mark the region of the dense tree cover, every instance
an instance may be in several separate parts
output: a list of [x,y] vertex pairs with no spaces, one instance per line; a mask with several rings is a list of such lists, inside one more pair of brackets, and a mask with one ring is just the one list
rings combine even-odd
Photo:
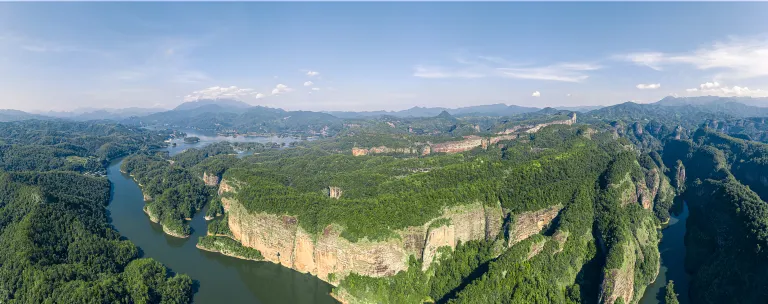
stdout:
[[690,294],[692,301],[702,303],[750,303],[762,301],[768,296],[765,291],[768,286],[768,260],[764,249],[768,244],[768,206],[760,195],[765,189],[759,180],[764,180],[765,172],[762,161],[767,153],[766,145],[732,137],[703,128],[696,131],[688,143],[670,141],[664,151],[665,162],[678,161],[680,167],[685,167],[686,183],[683,197],[689,206],[690,214],[687,221],[686,244],[686,269],[692,274]]
[[130,241],[124,240],[108,224],[105,207],[109,198],[109,182],[103,178],[89,177],[73,172],[22,172],[18,173],[0,173],[0,258],[0,301],[7,303],[41,303],[45,302],[86,303],[98,302],[109,303],[190,303],[192,294],[192,281],[185,275],[169,276],[165,267],[150,259],[136,259],[140,252]]
[[[528,142],[523,141],[511,145],[504,154],[508,172],[516,170],[518,164],[529,171],[516,180],[518,184],[507,184],[514,190],[532,183],[541,185],[566,179],[570,184],[560,184],[556,191],[567,191],[567,197],[561,199],[560,194],[539,197],[541,204],[525,206],[528,201],[521,200],[504,206],[513,210],[526,211],[557,203],[563,204],[564,208],[557,220],[540,235],[536,235],[505,249],[505,235],[495,242],[471,242],[457,246],[453,253],[445,253],[424,272],[420,271],[420,265],[412,265],[408,270],[387,278],[370,278],[352,274],[343,280],[335,292],[344,296],[381,302],[415,302],[424,301],[472,303],[594,303],[598,301],[601,283],[605,275],[603,270],[622,268],[624,255],[607,260],[605,254],[614,255],[631,246],[642,253],[635,257],[634,269],[635,299],[640,297],[646,285],[653,281],[658,265],[656,221],[651,211],[642,209],[635,201],[627,204],[620,194],[630,186],[645,182],[644,170],[656,168],[661,161],[658,154],[641,157],[644,167],[640,166],[635,154],[616,147],[594,145],[587,150],[593,159],[579,155],[579,148],[587,147],[589,143],[575,137],[562,137],[569,127],[557,127],[531,138]],[[569,171],[568,164],[579,166],[584,172]],[[568,147],[569,154],[562,154],[560,146]],[[642,243],[635,240],[639,237],[646,239]]]
[[110,160],[138,151],[162,147],[164,139],[168,137],[171,132],[164,130],[149,130],[124,126],[117,124],[108,124],[61,121],[44,121],[30,120],[5,123],[0,123],[0,162],[1,168],[7,171],[19,171],[26,170],[43,171],[59,169],[64,170],[74,170],[82,172],[93,172],[99,170]]
[[228,215],[225,214],[223,217],[215,218],[208,222],[207,231],[208,235],[224,236],[228,236],[232,237],[233,236],[229,228],[228,223],[228,218],[227,220]]
[[252,260],[263,260],[263,256],[260,251],[243,245],[229,237],[223,236],[218,236],[208,235],[199,238],[197,245],[197,247],[206,250],[223,253],[228,255],[232,255],[241,258]]
[[[508,146],[503,159],[500,154],[467,152],[462,154],[438,155],[422,158],[401,159],[383,156],[354,157],[350,155],[334,154],[313,149],[294,149],[245,157],[238,165],[225,172],[224,179],[239,181],[233,185],[240,187],[234,196],[250,210],[281,214],[285,213],[297,216],[301,227],[314,234],[330,224],[340,224],[345,228],[344,236],[354,240],[363,237],[374,239],[387,238],[396,229],[423,224],[439,215],[444,207],[470,203],[478,201],[493,205],[500,203],[515,213],[539,209],[570,200],[579,181],[597,178],[609,157],[597,144],[579,135],[576,128],[547,128],[524,143]],[[343,193],[339,199],[329,198],[328,187],[340,187]]]
[[[218,177],[228,168],[235,165],[237,160],[233,146],[227,142],[220,142],[200,148],[189,149],[172,157],[159,153],[139,153],[126,158],[121,167],[122,171],[131,175],[140,185],[144,194],[148,199],[146,209],[151,218],[155,218],[167,229],[178,235],[189,235],[190,229],[187,220],[191,218],[211,200],[216,192],[216,186],[206,186],[202,178],[205,174]],[[210,218],[224,213],[220,201],[216,198],[208,211]]]
[[677,299],[678,294],[675,293],[674,287],[674,283],[671,279],[665,287],[665,294],[664,303],[667,304],[679,304],[678,297]]
[[[488,269],[483,275],[466,286],[452,301],[458,302],[483,303],[587,303],[596,301],[596,294],[600,278],[590,274],[599,272],[599,268],[589,264],[598,254],[591,231],[594,219],[595,180],[585,181],[561,214],[557,226],[547,229],[555,232],[553,236],[535,236],[514,245],[489,264]],[[530,254],[534,244],[543,244],[543,249],[531,258]]]
[[[168,159],[155,155],[137,154],[124,159],[121,170],[133,176],[140,185],[144,194],[150,199],[147,203],[146,209],[151,218],[155,218],[167,229],[178,235],[189,235],[190,229],[186,221],[203,208],[216,190],[214,187],[206,186],[200,176],[195,175],[192,171],[184,166],[194,162],[188,159],[197,160],[195,156],[198,152],[194,148],[175,156],[180,160],[180,164],[173,163]],[[181,155],[191,153],[192,157]]]
[[305,111],[285,111],[281,109],[268,108],[259,106],[242,109],[226,109],[216,105],[209,105],[191,109],[177,110],[162,112],[140,117],[134,117],[124,120],[125,124],[146,125],[167,125],[177,128],[221,132],[227,132],[267,134],[317,135],[331,136],[341,131],[343,120],[329,114]]
[[160,147],[168,132],[129,128],[119,125],[95,123],[79,123],[60,121],[25,121],[0,124],[0,159],[2,166],[0,172],[0,303],[190,303],[192,298],[192,281],[187,275],[171,275],[164,266],[150,259],[138,259],[140,250],[110,227],[105,207],[109,200],[110,184],[105,178],[88,176],[81,173],[103,173],[107,161],[121,155],[139,150]]
[[343,280],[334,293],[347,293],[354,298],[379,303],[415,303],[429,300],[439,303],[444,303],[454,296],[455,292],[461,289],[467,281],[480,274],[485,270],[489,261],[495,258],[497,254],[493,248],[493,242],[479,241],[472,241],[458,244],[452,254],[447,247],[439,248],[443,253],[426,272],[422,272],[421,262],[412,257],[409,263],[409,269],[392,277],[380,278],[374,278],[352,274]]
[[186,168],[190,168],[202,162],[210,157],[223,154],[235,154],[236,152],[230,143],[226,142],[221,142],[217,143],[213,143],[201,148],[195,148],[189,149],[170,158],[174,163]]

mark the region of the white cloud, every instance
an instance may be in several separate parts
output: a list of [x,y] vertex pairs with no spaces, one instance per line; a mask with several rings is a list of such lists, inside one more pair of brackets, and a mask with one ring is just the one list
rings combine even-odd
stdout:
[[256,95],[254,97],[257,99],[264,98],[265,96],[265,94],[261,93],[256,93]]
[[658,83],[654,84],[640,84],[636,85],[636,88],[643,90],[650,89],[656,89],[660,88],[660,84]]
[[460,70],[456,69],[454,70],[437,67],[416,66],[413,76],[423,78],[481,78],[486,76],[483,74],[466,70]]
[[311,81],[307,81],[302,85],[307,86],[312,86],[314,83]]
[[316,87],[312,88],[312,91],[318,91],[321,89],[319,88]]
[[731,39],[727,42],[716,42],[709,46],[682,53],[669,53],[655,52],[633,53],[616,57],[658,70],[673,65],[688,65],[700,70],[706,70],[717,71],[717,79],[744,79],[768,76],[768,39],[762,38],[760,39]]
[[745,96],[760,97],[764,97],[768,96],[768,91],[764,91],[759,89],[750,89],[747,87],[734,86],[732,87],[722,87],[704,90],[701,90],[701,92],[709,95],[726,96]]
[[538,91],[536,91],[532,93],[532,96],[535,97],[540,97],[541,95],[542,94]]
[[716,82],[707,82],[703,84],[700,85],[700,88],[703,90],[707,89],[711,89],[720,87],[720,85],[719,83],[715,81]]
[[316,76],[318,76],[320,73],[316,71],[314,71],[308,70],[307,72],[306,70],[306,75],[311,77]]
[[246,88],[239,88],[235,86],[226,87],[214,86],[203,90],[195,91],[184,97],[184,101],[193,101],[201,99],[234,99],[238,100],[250,97],[259,98],[264,97],[264,95],[255,91],[254,89]]
[[529,64],[512,64],[503,59],[495,57],[478,56],[479,61],[474,61],[463,58],[456,59],[457,67],[428,67],[420,65],[415,67],[413,76],[424,78],[477,78],[494,76],[495,77],[524,79],[558,81],[567,82],[580,82],[585,80],[590,76],[585,72],[601,69],[602,67],[598,65],[589,63],[559,63],[538,66]]
[[569,93],[565,95],[568,97],[571,97],[571,94]]
[[293,89],[283,84],[279,84],[271,91],[272,95],[277,95],[293,91]]
[[693,92],[700,92],[701,95],[728,96],[740,96],[763,97],[768,97],[768,91],[763,90],[759,89],[751,89],[747,87],[735,86],[730,87],[722,85],[717,82],[705,82],[707,83],[700,84],[699,88],[686,89],[686,92],[692,93]]
[[539,67],[511,68],[497,68],[502,77],[539,80],[544,80],[568,82],[580,82],[587,79],[589,76],[583,72],[588,71],[599,70],[601,67],[596,65],[581,63],[560,63],[557,64]]

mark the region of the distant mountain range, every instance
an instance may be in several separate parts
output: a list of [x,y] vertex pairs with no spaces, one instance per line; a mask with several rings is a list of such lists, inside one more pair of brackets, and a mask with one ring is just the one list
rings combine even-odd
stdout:
[[25,112],[17,110],[7,109],[0,109],[0,122],[16,121],[20,120],[37,119],[48,119],[49,117],[44,116]]
[[768,98],[738,97],[703,96],[695,97],[676,97],[668,96],[657,102],[655,104],[666,106],[680,106],[684,105],[705,106],[710,106],[719,104],[736,103],[757,107],[768,107]]
[[131,108],[113,109],[85,108],[81,108],[70,111],[52,111],[36,113],[37,114],[46,117],[60,118],[79,121],[96,120],[119,120],[134,116],[143,116],[162,111],[166,109],[154,108],[147,108],[129,107]]
[[[329,111],[321,112],[299,111],[290,111],[251,105],[241,101],[232,99],[202,99],[181,104],[172,110],[152,108],[96,109],[90,108],[74,110],[70,112],[55,112],[31,113],[15,110],[0,110],[0,121],[35,119],[102,120],[112,120],[127,123],[150,124],[192,125],[197,121],[203,121],[208,125],[229,125],[229,120],[239,117],[237,124],[260,121],[258,117],[274,119],[287,113],[303,113],[304,117],[312,113],[316,117],[331,117],[345,119],[379,117],[386,116],[404,118],[435,117],[444,112],[454,117],[479,116],[495,117],[516,115],[540,111],[543,108],[508,105],[502,103],[456,108],[432,107],[416,107],[399,111]],[[698,112],[705,113],[720,113],[736,117],[768,116],[768,98],[732,97],[705,96],[699,97],[670,97],[650,104],[625,103],[606,107],[594,106],[558,107],[554,109],[590,113],[597,116],[608,115],[619,115],[616,117],[640,116],[661,111],[665,108],[678,108],[674,111],[666,110],[671,113],[678,111],[686,113]],[[251,117],[246,119],[243,115]]]
[[231,99],[202,99],[200,100],[192,101],[183,103],[173,109],[177,111],[184,110],[190,110],[206,106],[212,106],[210,105],[218,106],[225,109],[245,109],[253,106],[242,101]]
[[454,109],[439,107],[414,107],[406,110],[396,111],[367,111],[361,112],[339,111],[332,111],[324,112],[340,118],[359,118],[388,115],[398,117],[433,117],[438,115],[444,111],[454,116],[509,116],[524,113],[532,112],[540,110],[540,108],[500,104],[496,104],[475,106],[463,107]]

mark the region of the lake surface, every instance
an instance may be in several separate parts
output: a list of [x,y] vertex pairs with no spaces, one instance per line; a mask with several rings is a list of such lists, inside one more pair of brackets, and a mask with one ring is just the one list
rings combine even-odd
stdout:
[[[180,153],[189,148],[200,148],[212,143],[225,141],[234,142],[243,142],[272,143],[285,144],[286,146],[292,142],[300,141],[300,139],[292,137],[280,137],[276,136],[266,137],[254,137],[242,136],[234,137],[220,136],[215,134],[201,133],[194,131],[181,129],[181,131],[186,133],[188,137],[197,137],[201,140],[196,143],[185,143],[183,138],[176,138],[171,140],[171,143],[176,143],[177,147],[170,146],[164,149],[170,153],[170,155],[174,155]],[[311,140],[314,138],[310,138],[307,140]]]
[[683,211],[677,216],[672,216],[668,224],[662,231],[663,235],[662,239],[659,245],[659,249],[661,256],[661,265],[658,277],[646,290],[639,304],[655,304],[664,303],[665,290],[664,287],[669,280],[673,280],[675,291],[678,295],[678,299],[681,304],[685,304],[689,303],[688,293],[689,283],[689,275],[685,272],[684,265],[686,249],[684,243],[684,239],[686,231],[686,222],[689,214],[687,204],[684,204]]
[[[163,233],[161,226],[150,221],[142,209],[144,202],[140,188],[129,176],[120,172],[121,158],[112,162],[108,168],[107,175],[113,186],[112,194],[108,208],[113,225],[122,235],[130,240],[142,250],[143,256],[153,258],[162,263],[172,271],[186,274],[199,283],[199,287],[194,297],[194,303],[337,303],[330,295],[332,286],[311,275],[302,273],[268,262],[247,261],[197,249],[196,245],[198,237],[205,235],[208,228],[203,217],[206,210],[199,212],[190,223],[192,230],[190,238],[182,239],[169,236]],[[168,149],[172,155],[192,147],[201,147],[207,144],[223,140],[240,141],[241,138],[221,137],[201,137],[201,142],[194,144],[178,143],[177,147]],[[295,138],[247,138],[262,142],[289,142],[297,139]]]

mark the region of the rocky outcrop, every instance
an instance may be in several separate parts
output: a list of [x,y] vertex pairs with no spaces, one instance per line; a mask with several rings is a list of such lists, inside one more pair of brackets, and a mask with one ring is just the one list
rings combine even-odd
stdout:
[[[365,239],[352,242],[340,236],[344,228],[336,225],[329,225],[317,234],[311,233],[300,227],[298,219],[292,216],[250,212],[241,204],[230,196],[225,195],[221,197],[222,204],[228,215],[228,223],[233,238],[245,246],[259,250],[265,260],[308,273],[335,284],[352,272],[371,277],[391,276],[408,267],[408,256],[413,255],[422,259],[426,269],[434,261],[441,246],[451,250],[459,243],[474,240],[495,239],[502,228],[504,215],[500,205],[486,206],[479,202],[447,208],[443,211],[442,215],[421,226],[408,227],[394,232],[399,236],[381,241],[372,241]],[[523,239],[539,231],[554,218],[553,211],[547,209],[517,216],[524,219],[514,233],[520,233],[519,239]],[[220,192],[224,193],[235,190],[230,181],[225,180],[220,183]],[[559,206],[553,209],[556,216]],[[531,224],[534,228],[525,226]]]
[[556,218],[563,207],[561,203],[541,210],[522,213],[514,216],[513,223],[509,229],[508,234],[508,246],[511,246],[533,235],[541,232],[543,228],[550,224],[554,218]]
[[219,176],[215,174],[210,174],[206,172],[204,172],[203,175],[203,180],[205,184],[205,185],[212,186],[216,186],[219,184],[220,180],[220,176]]
[[576,114],[577,113],[573,112],[569,115],[569,119],[554,121],[538,124],[530,124],[518,125],[508,128],[503,131],[496,133],[500,135],[505,135],[519,132],[530,133],[534,133],[545,127],[552,125],[556,125],[560,124],[565,125],[571,125],[576,123]]
[[339,199],[341,196],[343,192],[341,188],[337,187],[330,186],[328,189],[329,189],[329,197],[336,199]]
[[398,148],[391,148],[384,146],[380,146],[378,147],[374,147],[366,149],[364,148],[358,148],[356,147],[352,148],[352,156],[361,156],[375,154],[418,154],[418,149],[414,147]]
[[478,147],[486,149],[491,145],[496,144],[501,141],[518,139],[521,133],[534,133],[547,126],[560,124],[567,125],[571,125],[576,122],[576,114],[572,113],[570,119],[549,122],[540,124],[530,125],[521,125],[513,127],[497,133],[497,136],[487,137],[482,137],[475,135],[465,136],[463,140],[424,145],[420,147],[398,148],[391,148],[384,146],[369,148],[364,148],[354,147],[351,152],[353,156],[360,156],[376,154],[413,154],[425,156],[434,153],[445,153],[450,154],[468,151]]
[[143,200],[146,202],[151,201],[152,199],[152,197],[148,194],[143,191],[142,192],[143,196]]
[[654,168],[647,171],[645,179],[647,187],[650,193],[651,199],[654,199],[659,193],[661,186],[661,176],[658,168]]
[[571,125],[575,123],[576,121],[576,114],[572,113],[570,119],[562,120],[558,121],[554,121],[546,123],[538,124],[531,128],[525,131],[525,133],[533,133],[537,132],[542,128],[552,125],[556,125],[560,124],[565,125]]
[[651,209],[654,199],[654,197],[645,182],[641,181],[635,183],[635,191],[637,198],[637,200],[644,209]]
[[477,147],[482,146],[487,139],[477,136],[467,136],[464,140],[447,142],[436,144],[431,145],[431,153],[457,153],[471,150]]
[[614,304],[620,297],[624,303],[631,303],[634,293],[634,279],[635,257],[633,247],[631,244],[624,244],[622,248],[624,255],[624,263],[620,269],[609,269],[605,271],[603,281],[601,285],[600,296],[599,302],[605,304]]
[[495,144],[501,141],[507,140],[511,140],[518,139],[520,135],[518,134],[509,134],[507,135],[503,135],[492,137],[490,139],[489,143],[491,144]]
[[[235,193],[236,191],[235,187],[236,182],[232,181],[222,181],[219,186],[218,193],[218,195],[222,195],[222,194],[230,192]],[[222,197],[222,203],[224,206],[226,212],[228,206],[224,205],[224,200]]]
[[[502,211],[500,206],[493,207],[483,206],[480,202],[468,205],[448,208],[441,217],[430,221],[422,257],[423,265],[423,269],[427,269],[436,258],[440,247],[447,247],[453,250],[458,242],[465,242],[473,240],[494,239],[501,229],[502,215]],[[439,225],[434,225],[440,221],[447,224]],[[496,231],[489,231],[486,229],[491,229]],[[491,219],[490,223],[486,219]]]
[[422,156],[429,155],[431,152],[431,147],[427,145],[428,146],[423,147],[421,154]]
[[[631,238],[622,244],[623,258],[622,266],[618,269],[606,269],[601,287],[600,298],[600,303],[615,303],[619,298],[625,303],[635,303],[641,298],[647,285],[651,284],[658,274],[660,266],[659,253],[657,246],[659,239],[654,220],[651,217],[647,217],[638,224],[632,232]],[[647,263],[651,261],[655,261],[655,265],[646,265],[645,267],[651,266],[655,271],[650,280],[643,278],[643,274],[635,272],[638,261],[644,261]]]
[[685,188],[686,177],[686,173],[685,168],[681,161],[678,161],[676,168],[675,177],[675,186],[678,191],[678,193],[681,193]]

